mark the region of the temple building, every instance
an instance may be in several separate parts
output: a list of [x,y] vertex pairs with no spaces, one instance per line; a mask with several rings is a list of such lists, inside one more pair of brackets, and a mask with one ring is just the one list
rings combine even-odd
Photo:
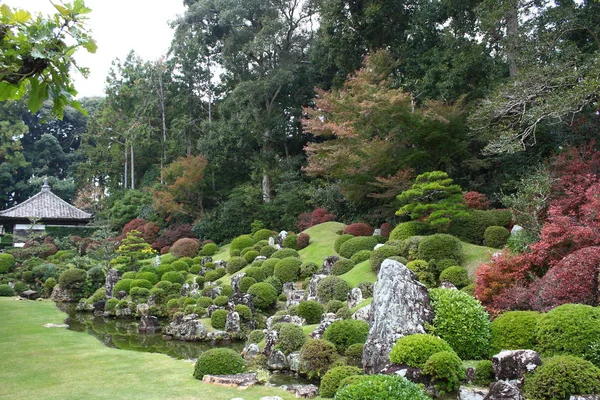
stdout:
[[42,233],[46,230],[46,226],[83,226],[87,224],[91,221],[93,215],[77,208],[62,199],[51,191],[50,187],[45,178],[41,191],[30,198],[15,206],[0,212],[0,234],[13,233],[13,245],[16,247],[22,247],[28,234],[33,232],[36,233]]

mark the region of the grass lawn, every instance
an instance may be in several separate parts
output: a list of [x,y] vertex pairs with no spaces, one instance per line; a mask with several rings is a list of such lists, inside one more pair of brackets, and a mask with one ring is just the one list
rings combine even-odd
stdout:
[[352,287],[357,287],[360,283],[366,281],[375,283],[377,279],[376,273],[372,271],[370,261],[366,260],[354,266],[351,270],[344,274],[339,276]]
[[474,273],[477,267],[481,264],[489,261],[494,253],[502,251],[501,250],[483,246],[480,246],[464,242],[462,242],[464,256],[462,266],[466,268],[469,272],[469,277],[474,278]]
[[234,398],[257,399],[263,396],[279,396],[285,399],[295,399],[293,395],[277,388],[255,387],[243,390],[207,385],[192,377],[193,363],[173,359],[165,355],[119,350],[106,347],[89,334],[75,332],[62,328],[47,328],[42,325],[49,323],[62,324],[65,317],[50,301],[35,302],[14,300],[10,298],[0,298],[0,371],[1,381],[0,399],[158,399],[177,399],[226,400]]
[[313,262],[321,266],[325,258],[332,255],[337,255],[334,249],[333,250],[335,241],[339,235],[336,232],[344,229],[346,225],[338,222],[326,222],[307,229],[303,232],[310,235],[310,245],[298,252],[303,262]]

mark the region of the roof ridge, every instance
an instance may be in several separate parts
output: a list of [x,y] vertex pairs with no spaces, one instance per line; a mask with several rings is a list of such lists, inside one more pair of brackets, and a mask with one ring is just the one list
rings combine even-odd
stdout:
[[[15,206],[5,210],[0,210],[0,215],[14,210],[22,207],[43,194],[41,191],[24,201],[15,205]],[[63,200],[59,198],[60,200],[65,201]]]
[[[82,210],[70,204],[51,191],[47,190],[45,191],[41,191],[37,193],[28,199],[8,209],[0,211],[0,216],[5,216],[10,213],[17,211],[24,208],[31,203],[37,201],[35,200],[44,201],[40,198],[43,198],[45,194],[47,198],[46,202],[55,203],[55,205],[65,207],[76,214],[80,214],[80,216],[76,216],[70,217],[80,219],[91,218],[92,214]],[[42,218],[48,218],[52,219],[53,217],[41,217]],[[55,218],[66,218],[64,217],[54,217]]]

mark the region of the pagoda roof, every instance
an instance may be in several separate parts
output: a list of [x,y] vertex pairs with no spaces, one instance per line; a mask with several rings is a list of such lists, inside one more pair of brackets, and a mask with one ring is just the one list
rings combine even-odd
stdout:
[[20,219],[34,217],[40,218],[42,220],[88,220],[92,218],[92,214],[88,213],[77,208],[65,201],[55,194],[51,192],[50,187],[45,180],[41,191],[23,202],[13,207],[0,212],[0,218],[16,218]]

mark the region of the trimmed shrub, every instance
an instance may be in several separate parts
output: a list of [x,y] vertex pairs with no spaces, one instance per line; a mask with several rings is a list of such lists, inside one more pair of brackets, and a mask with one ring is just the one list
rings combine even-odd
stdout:
[[226,275],[226,270],[223,268],[220,268],[206,272],[205,277],[204,275],[205,281],[206,282],[214,282]]
[[454,266],[446,268],[442,271],[439,277],[439,281],[447,281],[455,285],[459,289],[464,287],[470,284],[471,282],[468,275],[468,271],[466,268],[459,266]]
[[510,231],[502,226],[490,226],[485,229],[484,236],[483,245],[494,248],[501,248],[505,246],[510,236]]
[[142,279],[146,280],[150,282],[154,285],[159,281],[158,277],[155,273],[149,272],[138,272],[135,276],[136,279]]
[[346,301],[348,292],[350,291],[350,287],[345,281],[338,277],[334,276],[327,276],[320,281],[317,285],[317,294],[319,301],[325,303],[331,300],[335,300]]
[[265,276],[272,276],[274,272],[274,268],[277,263],[278,263],[280,259],[278,258],[272,258],[266,260],[261,264],[261,268],[262,268],[265,274]]
[[189,266],[185,261],[177,260],[173,262],[172,261],[171,265],[175,270],[181,272],[185,273],[189,270]]
[[348,272],[354,268],[355,264],[352,260],[342,258],[335,262],[332,268],[332,275],[342,275]]
[[300,233],[297,237],[297,241],[296,248],[297,250],[301,250],[307,247],[310,243],[310,235],[306,233]]
[[178,283],[182,285],[185,283],[185,278],[183,274],[177,271],[170,271],[162,275],[161,280],[164,281],[168,281],[172,283]]
[[115,295],[120,291],[124,291],[127,293],[129,293],[133,279],[121,279],[114,285],[113,290],[113,294]]
[[255,250],[249,250],[251,251],[247,251],[243,256],[243,257],[246,261],[249,264],[253,262],[255,258],[259,256],[259,252]]
[[[377,273],[379,270],[383,261],[388,258],[400,255],[400,250],[397,246],[385,245],[375,250],[373,250],[369,258],[371,267],[372,270]],[[358,252],[358,254],[362,252]]]
[[181,238],[174,242],[171,246],[169,252],[178,258],[185,257],[193,257],[197,255],[200,249],[200,242],[198,239],[188,238]]
[[318,272],[320,268],[316,263],[312,262],[303,262],[300,266],[300,278],[309,278],[311,277]]
[[352,312],[347,305],[345,305],[339,309],[338,310],[335,314],[336,314],[336,318],[339,318],[344,320],[349,319],[352,317]]
[[393,226],[393,225],[387,222],[384,222],[380,227],[381,235],[386,238],[389,239],[390,234],[394,227]]
[[489,350],[490,336],[490,325],[489,316],[479,301],[467,294],[458,290],[442,289],[433,289],[429,292],[432,303],[432,307],[435,314],[432,333],[436,334],[446,341],[462,359],[478,359],[485,358]]
[[364,347],[364,344],[360,343],[355,343],[357,344],[350,345],[346,350],[344,354],[346,359],[346,363],[350,366],[354,366],[362,369],[362,359]]
[[335,321],[328,327],[326,329],[322,338],[331,342],[335,345],[338,352],[343,353],[351,345],[356,344],[365,343],[369,332],[369,325],[367,322],[363,321],[349,319],[347,320]]
[[326,308],[326,312],[331,313],[335,313],[340,309],[346,305],[346,302],[345,302],[338,300],[332,300],[327,303]]
[[197,299],[196,304],[200,307],[204,308],[208,308],[211,305],[213,305],[213,299],[209,297],[205,296],[202,296]]
[[512,214],[510,210],[471,210],[468,216],[453,218],[450,223],[448,229],[448,233],[466,242],[481,245],[484,239],[484,233],[487,227],[492,226],[496,226],[509,227],[512,221]]
[[242,235],[233,239],[231,243],[230,250],[230,255],[233,255],[232,251],[236,250],[240,251],[248,247],[252,247],[253,246],[255,242],[251,235]]
[[581,304],[565,304],[555,308],[544,315],[538,321],[536,331],[536,339],[537,345],[536,350],[547,356],[558,354],[567,354],[585,358],[593,344],[598,342],[600,335],[600,308]]
[[535,369],[531,374],[527,374],[525,381],[524,390],[527,399],[534,400],[561,399],[568,399],[572,396],[576,395],[593,394],[600,394],[600,369],[589,362],[580,358],[566,355],[567,356],[558,356],[545,360],[543,364]]
[[225,328],[226,321],[227,317],[229,311],[220,309],[212,312],[211,317],[211,324],[214,329],[221,330]]
[[221,307],[223,307],[227,305],[229,299],[228,296],[220,295],[221,296],[217,296],[214,300],[214,305]]
[[263,256],[268,258],[272,256],[277,250],[275,247],[269,246],[265,246],[260,249],[260,256]]
[[251,309],[247,306],[242,304],[238,304],[234,306],[234,311],[238,313],[242,321],[248,321],[252,320],[253,317]]
[[495,377],[492,361],[488,360],[481,360],[476,362],[475,367],[475,378],[473,382],[476,386],[486,387],[490,385],[494,381]]
[[15,293],[14,289],[7,284],[0,284],[0,296],[5,297],[10,297],[15,295]]
[[330,367],[339,357],[335,349],[335,345],[328,341],[321,339],[313,339],[305,343],[301,348],[299,357],[300,371],[305,374],[311,379],[321,377],[328,371]]
[[231,349],[223,348],[216,348],[205,351],[201,354],[196,362],[193,376],[201,381],[204,375],[219,375],[236,374],[244,372],[246,369],[246,365],[244,360],[241,355]]
[[[335,400],[387,400],[391,399],[398,400],[430,400],[430,397],[426,395],[418,385],[401,376],[389,375],[366,375],[362,376],[346,378],[342,383],[335,396]],[[352,378],[352,382],[346,385],[344,383]]]
[[531,349],[535,349],[536,344],[535,339],[535,335],[537,324],[542,315],[534,311],[510,311],[502,314],[495,319],[491,323],[490,351],[492,355],[496,354],[503,350]]
[[320,384],[319,391],[319,396],[326,398],[333,398],[335,395],[342,381],[346,378],[350,376],[358,375],[362,375],[363,373],[362,369],[352,366],[338,366],[330,369],[323,377]]
[[285,354],[289,354],[300,349],[305,344],[306,340],[302,327],[291,323],[278,323],[272,328],[278,332],[278,339],[275,347],[280,350]]
[[354,236],[349,234],[344,234],[336,238],[336,239],[334,243],[334,250],[338,253],[339,253],[341,245],[350,239],[354,238]]
[[11,268],[15,267],[15,259],[13,255],[11,254],[5,253],[1,253],[0,256],[0,274],[5,274],[9,272]]
[[265,282],[261,282],[253,285],[248,289],[248,293],[254,296],[254,303],[257,308],[261,310],[266,310],[274,304],[277,300],[278,295],[277,290],[270,284]]
[[272,237],[275,237],[276,235],[272,230],[266,229],[262,228],[264,229],[260,229],[252,235],[253,238],[255,242],[258,242],[263,240],[267,240]]
[[298,216],[297,223],[297,227],[300,232],[312,226],[326,222],[335,220],[335,215],[331,214],[323,208],[318,208],[309,213],[303,213]]
[[297,235],[292,234],[288,234],[288,236],[284,239],[283,243],[283,247],[292,249],[297,250]]
[[446,259],[453,259],[460,263],[463,256],[462,249],[462,245],[459,239],[453,236],[446,234],[435,234],[433,235],[424,237],[420,242],[418,248],[418,258],[426,261]]
[[132,289],[136,287],[139,287],[144,288],[149,290],[150,289],[154,286],[153,285],[150,281],[143,279],[133,279],[131,282],[130,288]]
[[[82,291],[85,285],[87,277],[87,272],[82,269],[74,268],[65,271],[60,275],[59,280],[60,287],[69,291],[78,292]],[[15,291],[19,292],[15,288]]]
[[349,225],[343,230],[343,234],[350,234],[354,236],[371,236],[374,231],[373,227],[366,223],[353,223]]
[[352,255],[351,260],[356,264],[358,264],[369,259],[374,251],[368,250],[362,250]]
[[465,379],[466,373],[461,360],[454,351],[443,351],[431,355],[426,362],[423,368],[423,372],[427,375],[431,376],[434,387],[442,394],[448,393],[458,390],[461,380]]
[[271,276],[266,278],[263,282],[267,283],[274,287],[277,293],[277,295],[281,294],[283,287],[283,283],[277,278],[273,276]]
[[155,272],[158,277],[159,280],[162,280],[162,276],[167,272],[175,271],[175,267],[174,269],[170,264],[161,264],[156,268]]
[[297,314],[301,317],[305,319],[307,324],[316,324],[320,322],[324,309],[322,305],[319,302],[310,300],[312,301],[304,301],[300,302],[297,308]]
[[219,248],[217,244],[213,243],[208,243],[204,245],[199,253],[200,256],[212,256],[218,252]]
[[371,236],[362,236],[358,237],[355,237],[348,240],[341,245],[338,253],[343,257],[348,259],[358,252],[362,250],[373,250],[376,245],[378,244],[377,239]]
[[227,261],[226,268],[227,273],[232,274],[233,274],[239,271],[247,265],[247,261],[242,257],[238,256],[233,256],[235,257],[232,257]]
[[244,293],[246,293],[249,288],[253,285],[257,283],[257,281],[253,278],[248,276],[244,276],[240,281],[239,286],[240,291]]
[[429,263],[423,260],[416,260],[407,262],[406,267],[415,273],[419,281],[428,287],[436,287],[436,279],[435,275],[431,272]]
[[134,271],[126,271],[128,272],[124,272],[121,278],[124,279],[135,279],[136,275],[136,272]]
[[266,278],[264,270],[262,267],[251,267],[253,266],[249,267],[245,270],[246,276],[246,277],[250,277],[254,279],[256,282],[260,282],[264,280]]
[[289,282],[296,282],[299,277],[300,267],[302,262],[299,258],[291,257],[287,257],[282,259],[275,265],[274,270],[273,276],[277,277],[280,281],[284,283]]
[[389,234],[389,239],[394,241],[407,239],[413,236],[421,236],[426,235],[431,233],[431,228],[429,224],[423,222],[417,221],[409,221],[398,224]]
[[444,351],[448,351],[453,352],[452,347],[444,340],[439,337],[429,334],[415,334],[401,337],[393,347],[390,353],[390,359],[393,363],[400,364],[405,364],[411,367],[422,369],[427,361],[433,354]]
[[273,258],[282,259],[290,257],[299,258],[301,258],[300,257],[299,253],[295,250],[290,248],[283,248],[274,252],[270,257]]

